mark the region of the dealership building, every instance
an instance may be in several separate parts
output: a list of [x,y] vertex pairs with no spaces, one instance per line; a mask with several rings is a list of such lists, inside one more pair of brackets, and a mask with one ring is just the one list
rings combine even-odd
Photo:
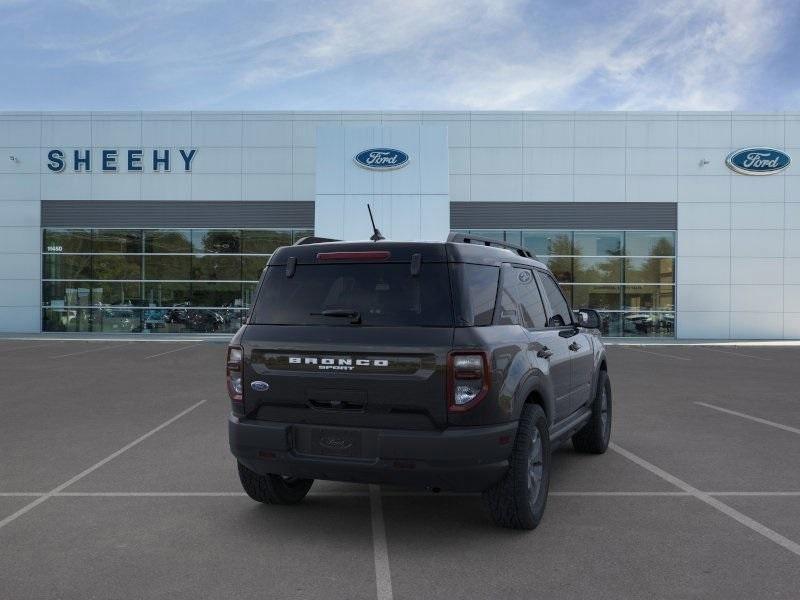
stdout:
[[430,112],[0,112],[0,332],[183,333],[236,331],[250,305],[261,270],[273,250],[310,234],[341,239],[367,239],[372,232],[365,204],[370,203],[382,233],[392,240],[444,240],[450,231],[463,231],[528,247],[553,270],[572,306],[597,308],[607,337],[650,337],[690,339],[800,339],[800,166],[790,160],[800,149],[800,113],[660,112]]

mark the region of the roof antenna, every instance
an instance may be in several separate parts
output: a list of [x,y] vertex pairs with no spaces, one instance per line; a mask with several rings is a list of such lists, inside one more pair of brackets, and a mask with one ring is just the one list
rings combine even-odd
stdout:
[[367,206],[369,214],[374,232],[370,239],[375,242],[386,239],[375,225],[375,223],[370,204],[367,202]]

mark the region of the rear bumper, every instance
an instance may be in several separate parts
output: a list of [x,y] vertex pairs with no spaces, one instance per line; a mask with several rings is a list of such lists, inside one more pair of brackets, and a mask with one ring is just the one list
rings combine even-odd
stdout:
[[[452,428],[440,431],[395,430],[366,428],[356,429],[302,425],[241,419],[231,415],[229,419],[229,438],[231,451],[240,462],[255,472],[263,474],[271,473],[306,478],[367,483],[383,483],[422,487],[434,487],[456,491],[482,491],[500,479],[506,471],[517,426],[515,422],[489,426]],[[326,435],[335,437],[338,432],[356,437],[359,441],[358,457],[323,455],[326,451],[313,444],[314,430],[324,429]]]

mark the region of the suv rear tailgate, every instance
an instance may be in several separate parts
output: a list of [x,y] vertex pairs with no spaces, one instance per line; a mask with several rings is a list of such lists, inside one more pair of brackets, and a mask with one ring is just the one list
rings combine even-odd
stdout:
[[[413,429],[439,429],[447,426],[446,390],[446,362],[453,338],[453,329],[449,327],[397,327],[248,325],[241,340],[245,355],[244,388],[245,412],[252,418],[272,421],[336,426]],[[262,381],[270,385],[266,391],[255,391],[251,385],[252,381]]]

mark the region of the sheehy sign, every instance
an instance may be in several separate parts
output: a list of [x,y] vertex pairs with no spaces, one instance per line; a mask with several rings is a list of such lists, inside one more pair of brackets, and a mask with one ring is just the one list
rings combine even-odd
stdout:
[[169,172],[174,171],[187,172],[191,171],[191,166],[197,152],[197,148],[155,149],[146,152],[141,149],[129,149],[125,150],[111,149],[78,149],[67,151],[60,149],[50,149],[47,154],[47,167],[51,172],[58,173],[68,170],[75,173],[96,171],[110,173],[122,171],[129,172],[142,172],[146,170],[154,172]]

